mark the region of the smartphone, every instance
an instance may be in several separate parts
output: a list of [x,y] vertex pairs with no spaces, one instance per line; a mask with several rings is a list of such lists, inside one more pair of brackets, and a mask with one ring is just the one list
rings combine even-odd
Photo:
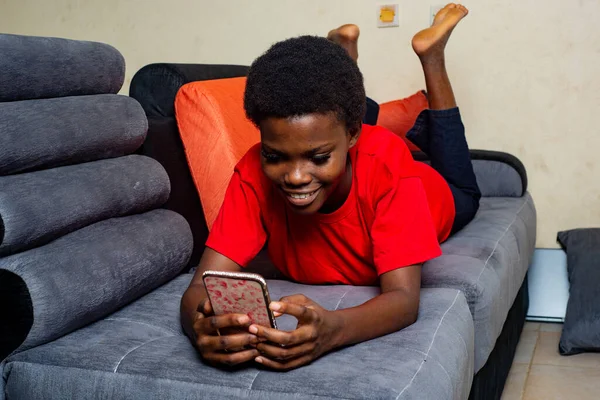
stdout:
[[266,282],[262,276],[254,273],[240,273],[216,271],[205,271],[203,274],[203,280],[214,314],[218,315],[235,313],[248,315],[252,323],[277,329],[275,319],[272,312],[269,308],[270,300]]

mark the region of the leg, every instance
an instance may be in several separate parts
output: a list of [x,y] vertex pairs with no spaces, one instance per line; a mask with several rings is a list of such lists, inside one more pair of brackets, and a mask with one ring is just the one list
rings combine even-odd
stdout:
[[360,33],[359,26],[352,24],[346,24],[330,31],[327,36],[327,39],[339,45],[345,49],[353,60],[356,62],[358,58],[358,49],[357,44]]
[[[358,40],[360,33],[358,26],[353,24],[346,24],[330,31],[327,36],[329,40],[339,45],[346,50],[352,59],[356,62],[358,58]],[[378,103],[367,97],[366,108],[366,112],[363,123],[371,125],[376,125],[379,112],[379,107]]]
[[456,210],[453,232],[458,231],[472,220],[479,206],[480,193],[472,165],[463,125],[446,69],[444,49],[452,31],[459,21],[467,15],[468,11],[463,5],[449,4],[436,15],[432,26],[416,34],[412,42],[413,48],[420,59],[423,68],[428,94],[430,109],[420,115],[407,137],[420,147],[430,158],[432,167],[438,171],[448,183],[453,194]]

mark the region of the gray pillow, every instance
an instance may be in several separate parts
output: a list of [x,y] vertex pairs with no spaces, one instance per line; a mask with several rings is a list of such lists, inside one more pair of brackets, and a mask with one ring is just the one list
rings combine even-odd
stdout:
[[567,253],[568,274],[570,285],[570,295],[567,306],[565,321],[559,345],[559,350],[562,355],[571,355],[590,351],[600,351],[600,228],[592,229],[577,229],[558,233],[558,241]]

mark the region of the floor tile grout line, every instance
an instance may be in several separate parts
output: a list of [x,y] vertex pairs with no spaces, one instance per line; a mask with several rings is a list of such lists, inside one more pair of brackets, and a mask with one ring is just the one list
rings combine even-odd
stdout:
[[536,339],[531,357],[529,361],[523,386],[521,394],[521,400],[523,400],[525,396],[527,389],[530,374],[532,365],[533,365],[533,361],[538,346],[539,338],[540,331],[539,330],[534,332],[536,332]]

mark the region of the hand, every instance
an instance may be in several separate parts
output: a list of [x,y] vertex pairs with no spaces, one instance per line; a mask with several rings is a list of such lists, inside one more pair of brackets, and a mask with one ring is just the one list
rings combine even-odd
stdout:
[[308,298],[303,295],[294,295],[282,298],[279,302],[271,302],[270,308],[276,315],[287,314],[291,315],[298,319],[298,326],[294,331],[288,332],[252,324],[249,328],[249,332],[255,334],[262,341],[255,347],[262,354],[254,359],[267,367],[278,370],[289,370],[307,364],[336,347],[336,335],[340,332],[341,324],[334,312],[326,310]]
[[[212,315],[213,311],[207,298],[199,307],[193,324],[194,336],[194,343],[203,358],[208,362],[215,365],[226,365],[231,366],[243,363],[251,360],[258,356],[259,352],[256,350],[255,346],[259,341],[256,335],[248,333],[248,328],[250,324],[250,318],[244,314],[228,314],[217,316]],[[248,349],[248,345],[253,347]],[[217,335],[220,331],[221,336]]]

